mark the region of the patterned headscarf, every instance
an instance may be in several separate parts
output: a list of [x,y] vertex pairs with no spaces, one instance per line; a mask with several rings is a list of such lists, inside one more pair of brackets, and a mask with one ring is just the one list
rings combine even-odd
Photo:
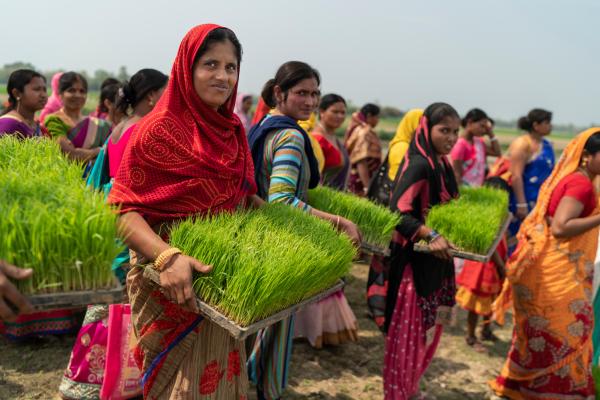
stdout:
[[166,89],[153,111],[140,121],[126,150],[109,197],[109,203],[121,205],[120,212],[138,211],[152,224],[175,219],[197,213],[217,212],[234,209],[243,198],[256,192],[253,164],[242,124],[233,111],[237,92],[237,82],[229,99],[216,111],[203,102],[195,91],[193,81],[193,65],[197,52],[209,33],[221,26],[211,24],[196,26],[188,32],[181,42]]

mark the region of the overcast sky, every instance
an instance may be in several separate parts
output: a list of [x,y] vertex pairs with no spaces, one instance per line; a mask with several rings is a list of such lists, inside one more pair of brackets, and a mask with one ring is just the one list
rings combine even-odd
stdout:
[[116,72],[122,64],[132,73],[143,67],[156,68],[168,73],[182,36],[194,25],[211,22],[227,26],[236,32],[244,48],[239,91],[257,94],[281,63],[294,59],[308,62],[321,72],[323,93],[336,92],[356,104],[371,101],[400,108],[423,107],[434,101],[447,101],[464,114],[470,107],[481,107],[493,117],[506,120],[516,119],[535,106],[554,111],[555,122],[585,125],[600,121],[600,30],[598,26],[600,2],[592,0],[429,0],[425,1],[281,0],[255,1],[155,0],[136,1],[120,0],[79,1],[56,0],[9,0],[2,2],[3,31],[0,64],[16,61],[32,62],[39,69],[84,69],[90,72],[100,68]]

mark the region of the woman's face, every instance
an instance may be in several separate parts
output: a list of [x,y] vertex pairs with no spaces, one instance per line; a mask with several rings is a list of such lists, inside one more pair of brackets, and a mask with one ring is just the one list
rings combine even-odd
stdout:
[[439,123],[433,126],[431,130],[431,139],[433,147],[437,154],[442,155],[446,155],[450,153],[458,138],[458,134],[460,126],[460,121],[458,118],[446,117]]
[[252,97],[249,96],[245,98],[242,103],[242,111],[246,114],[248,114],[252,106]]
[[344,103],[340,101],[330,105],[327,109],[320,112],[320,117],[322,124],[331,129],[338,129],[343,123],[345,119],[346,115],[346,107]]
[[584,155],[583,160],[585,162],[588,172],[592,175],[600,175],[600,151],[590,155],[588,154]]
[[211,45],[208,49],[196,62],[193,67],[193,84],[196,92],[202,101],[210,107],[216,110],[221,106],[226,103],[232,94],[238,79],[238,60],[235,47],[229,40],[222,42],[217,42]]
[[43,109],[47,102],[48,98],[46,84],[45,80],[40,77],[34,77],[29,83],[24,86],[23,93],[16,91],[12,94],[19,99],[19,106],[35,112],[36,111]]
[[546,136],[550,134],[552,129],[552,125],[550,121],[543,121],[541,122],[534,122],[533,125],[533,131],[537,133],[542,136]]
[[61,100],[65,108],[73,110],[81,111],[85,104],[87,97],[87,91],[83,84],[80,80],[76,80],[71,87],[68,88],[63,92],[60,95]]
[[490,123],[488,119],[483,119],[481,120],[476,122],[472,121],[467,122],[466,130],[467,130],[472,133],[473,137],[474,136],[480,137],[483,136],[488,132]]
[[380,115],[367,115],[365,118],[365,122],[373,128],[374,128],[378,125],[380,117],[378,116]]
[[274,91],[275,97],[277,101],[277,108],[284,114],[296,120],[308,120],[311,114],[317,107],[320,97],[320,92],[318,83],[315,78],[308,78],[301,81],[284,93],[279,86],[275,86]]

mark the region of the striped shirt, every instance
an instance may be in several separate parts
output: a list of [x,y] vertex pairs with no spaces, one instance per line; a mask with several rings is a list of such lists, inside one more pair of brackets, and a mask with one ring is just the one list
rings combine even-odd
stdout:
[[265,148],[261,171],[259,171],[258,184],[263,192],[268,194],[268,203],[284,203],[301,209],[308,212],[311,207],[306,203],[308,194],[310,175],[309,162],[305,150],[304,136],[296,129],[282,129],[268,133],[265,139]]

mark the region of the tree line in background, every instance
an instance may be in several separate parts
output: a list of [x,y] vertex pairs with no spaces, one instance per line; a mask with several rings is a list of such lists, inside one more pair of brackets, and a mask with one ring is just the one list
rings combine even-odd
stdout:
[[[101,69],[95,70],[91,75],[86,71],[76,71],[83,75],[88,82],[88,89],[91,91],[99,91],[101,84],[106,78],[111,77],[118,79],[120,81],[125,81],[129,79],[130,75],[125,66],[120,66],[117,73],[115,73]],[[12,72],[18,69],[29,69],[38,70],[31,63],[21,62],[14,62],[6,64],[0,68],[0,85],[5,86],[9,76]],[[404,115],[404,111],[398,108],[391,106],[381,106],[381,117],[386,118],[400,118]],[[563,132],[578,132],[581,128],[573,124],[564,124],[560,125],[554,124],[554,129]],[[495,122],[497,127],[502,128],[514,129],[517,124],[517,120],[504,121],[496,119]],[[54,74],[63,70],[41,71],[49,82]],[[349,102],[347,110],[351,113],[356,111],[361,107]]]

